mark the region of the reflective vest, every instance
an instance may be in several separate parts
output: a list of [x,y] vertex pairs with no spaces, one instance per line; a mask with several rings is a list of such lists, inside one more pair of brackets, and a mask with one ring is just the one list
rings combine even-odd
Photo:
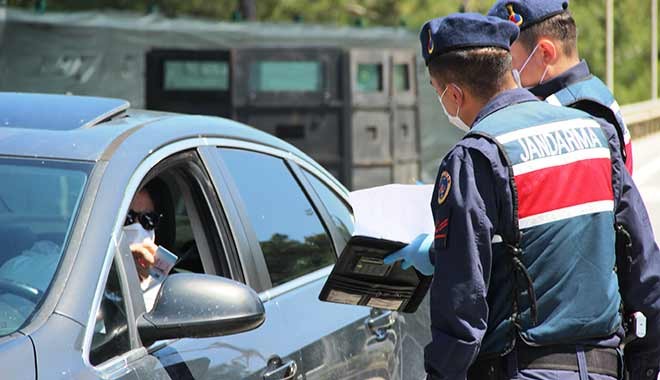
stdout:
[[621,147],[621,153],[628,170],[632,175],[633,165],[631,135],[623,119],[619,105],[606,85],[599,78],[591,76],[584,80],[573,83],[546,98],[546,102],[551,104],[571,107],[580,109],[587,112],[591,112],[593,116],[603,118],[615,126],[619,139]]
[[511,228],[503,227],[501,232],[503,243],[493,243],[493,260],[488,294],[489,314],[488,326],[479,355],[503,354],[509,351],[518,337],[530,345],[546,345],[582,341],[586,339],[608,337],[617,330],[621,322],[619,312],[620,298],[615,267],[614,207],[611,158],[607,138],[598,123],[586,113],[575,109],[555,107],[543,102],[523,102],[497,111],[475,124],[466,137],[485,137],[497,145],[509,169],[515,219]]

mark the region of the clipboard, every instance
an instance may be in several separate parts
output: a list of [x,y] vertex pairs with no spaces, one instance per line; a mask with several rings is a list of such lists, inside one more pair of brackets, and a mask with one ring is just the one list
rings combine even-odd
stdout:
[[424,276],[412,267],[406,270],[402,269],[400,262],[389,265],[383,264],[383,259],[390,254],[406,246],[407,243],[358,235],[352,237],[346,245],[319,295],[321,301],[345,304],[358,305],[409,313],[415,312],[427,293],[432,280],[432,276]]

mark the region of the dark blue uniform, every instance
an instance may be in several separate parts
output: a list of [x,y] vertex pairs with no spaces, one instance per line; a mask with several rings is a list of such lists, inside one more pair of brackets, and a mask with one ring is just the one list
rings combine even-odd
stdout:
[[622,155],[627,169],[632,175],[633,165],[633,153],[630,133],[624,120],[618,103],[604,83],[598,78],[592,75],[585,60],[556,77],[530,89],[534,95],[552,104],[566,106],[580,109],[596,117],[604,118],[616,128],[622,150]]
[[[644,312],[648,319],[648,336],[625,347],[633,378],[653,378],[657,375],[660,334],[660,256],[644,206],[622,160],[617,133],[612,125],[578,110],[548,105],[526,90],[518,89],[499,92],[483,106],[467,135],[446,155],[439,170],[432,202],[435,230],[433,246],[429,253],[435,269],[431,295],[432,342],[425,349],[425,367],[431,379],[574,379],[612,379],[618,377],[620,356],[617,350],[623,335],[619,309]],[[510,21],[474,14],[456,14],[426,22],[419,35],[425,63],[437,70],[456,70],[441,65],[456,59],[444,54],[484,47],[508,50],[520,27],[565,11],[568,3],[560,0],[511,0],[501,4]],[[431,80],[451,123],[463,128],[460,104],[468,101],[466,91],[456,91],[464,83],[442,83],[452,76],[442,72]],[[614,246],[615,224],[622,224],[632,237],[629,260],[616,260]],[[448,113],[443,96],[451,85],[455,111]],[[615,271],[615,260],[619,265],[619,279]]]
[[[658,286],[660,267],[658,252],[647,213],[638,191],[628,175],[614,173],[615,190],[619,195],[616,206],[616,223],[621,225],[630,236],[620,235],[617,241],[617,258],[620,292],[622,297],[624,314],[640,311],[646,315],[648,324],[646,338],[633,341],[625,346],[625,356],[628,371],[632,379],[655,379],[658,375],[658,367],[660,363],[660,317],[658,313],[660,292]],[[618,105],[609,91],[603,83],[591,74],[586,62],[582,62],[558,76],[531,89],[535,95],[551,103],[569,106],[583,110],[595,116],[604,118],[618,128],[617,147],[612,144],[613,155],[621,148],[628,171],[632,173],[632,150],[629,132],[622,118]],[[509,20],[518,25],[522,34],[528,28],[553,16],[562,14],[568,11],[568,0],[498,0],[487,13],[504,20]]]
[[[454,147],[441,163],[432,204],[437,230],[431,257],[436,269],[431,294],[432,334],[434,341],[426,348],[426,371],[434,378],[461,379],[465,377],[469,366],[477,359],[492,328],[488,323],[498,316],[490,315],[492,303],[512,297],[507,290],[490,286],[498,272],[493,256],[499,244],[497,239],[513,234],[513,194],[510,185],[509,168],[503,161],[497,146],[492,141],[476,136],[468,136]],[[618,138],[613,127],[609,123],[599,122],[607,136],[612,154],[612,184],[617,222],[623,224],[633,237],[634,256],[621,288],[625,309],[642,311],[648,317],[648,336],[629,345],[626,359],[631,365],[634,373],[657,374],[658,354],[656,347],[660,338],[660,257],[641,198],[618,153]],[[534,101],[535,97],[525,90],[511,90],[498,95],[483,108],[473,126],[492,113],[522,102]],[[570,341],[570,344],[616,348],[620,344],[621,329],[612,334]],[[567,297],[563,302],[577,301]]]
[[[591,74],[585,60],[552,79],[536,86],[530,90],[534,95],[553,104],[566,106],[583,110],[593,116],[605,119],[616,128],[621,146],[623,159],[629,172],[632,173],[633,167],[633,156],[630,134],[624,121],[618,104],[613,95],[604,83],[598,78]],[[568,0],[499,0],[489,10],[488,15],[510,21],[519,26],[522,34],[528,28],[549,18],[568,12]]]

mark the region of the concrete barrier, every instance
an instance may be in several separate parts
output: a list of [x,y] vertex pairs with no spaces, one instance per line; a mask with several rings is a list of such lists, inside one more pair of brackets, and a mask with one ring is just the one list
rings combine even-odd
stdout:
[[660,131],[660,100],[651,100],[643,102],[626,105],[621,107],[623,117],[631,133],[633,139],[642,137]]

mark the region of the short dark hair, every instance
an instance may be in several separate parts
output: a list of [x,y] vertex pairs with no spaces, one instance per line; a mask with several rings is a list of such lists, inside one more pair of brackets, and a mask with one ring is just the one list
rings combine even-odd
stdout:
[[478,47],[451,51],[432,58],[428,65],[430,75],[443,84],[452,83],[467,87],[475,96],[485,100],[489,99],[500,91],[503,87],[507,76],[511,71],[511,54],[505,49],[494,47]]
[[572,56],[577,53],[577,29],[575,21],[570,12],[567,10],[540,22],[532,25],[522,30],[518,39],[528,51],[531,51],[542,37],[549,37],[560,42],[564,54],[568,56]]

